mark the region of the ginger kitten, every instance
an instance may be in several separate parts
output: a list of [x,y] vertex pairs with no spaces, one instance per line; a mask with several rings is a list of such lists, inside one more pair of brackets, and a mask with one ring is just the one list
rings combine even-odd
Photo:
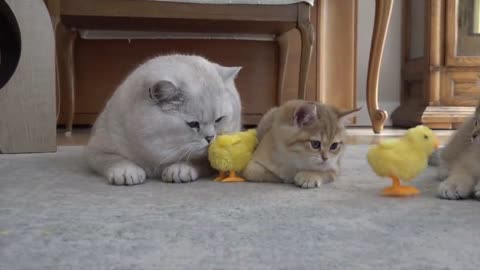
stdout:
[[251,161],[242,174],[250,181],[294,183],[299,187],[306,188],[318,187],[322,184],[335,180],[340,170],[340,160],[345,148],[344,141],[346,135],[344,125],[347,120],[354,116],[359,109],[342,112],[333,107],[318,103],[300,100],[292,100],[279,107],[272,109],[264,115],[257,128],[259,143]]

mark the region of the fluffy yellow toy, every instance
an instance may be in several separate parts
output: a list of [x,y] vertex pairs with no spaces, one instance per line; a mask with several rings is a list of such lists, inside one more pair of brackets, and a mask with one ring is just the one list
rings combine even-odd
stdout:
[[386,140],[370,148],[367,155],[368,162],[373,170],[378,176],[385,177],[389,177],[393,180],[393,185],[383,190],[383,195],[388,196],[408,196],[418,194],[419,190],[411,186],[401,186],[400,180],[409,181],[413,179],[421,173],[428,166],[428,158],[435,149],[438,148],[438,140],[432,130],[424,126],[418,126],[408,130],[402,138]]
[[[219,171],[219,175],[214,181],[229,182],[242,182],[246,180],[236,175],[236,173],[242,171],[248,164],[252,157],[253,152],[256,148],[257,142],[256,130],[252,129],[247,131],[228,134],[220,135],[210,144],[208,151],[208,156],[211,166],[215,169]],[[226,175],[228,171],[230,175]]]

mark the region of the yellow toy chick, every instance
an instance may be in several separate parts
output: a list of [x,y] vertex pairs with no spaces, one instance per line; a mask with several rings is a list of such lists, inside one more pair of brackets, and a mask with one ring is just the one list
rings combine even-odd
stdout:
[[383,189],[383,195],[388,196],[411,196],[419,193],[419,190],[411,186],[401,186],[400,179],[404,181],[410,181],[420,174],[428,166],[428,158],[438,146],[438,140],[432,130],[425,126],[419,126],[409,129],[402,138],[386,140],[370,148],[367,155],[368,162],[373,170],[378,176],[385,177],[390,177],[393,182],[393,186]]
[[[230,134],[220,135],[210,144],[208,151],[208,156],[211,166],[215,169],[219,171],[219,175],[214,181],[229,182],[242,182],[246,180],[236,175],[236,172],[242,171],[248,164],[257,145],[257,136],[255,128],[250,130]],[[227,176],[227,171],[230,174]]]

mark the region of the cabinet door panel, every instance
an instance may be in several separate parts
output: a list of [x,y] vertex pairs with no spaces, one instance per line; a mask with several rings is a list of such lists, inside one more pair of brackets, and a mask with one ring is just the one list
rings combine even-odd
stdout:
[[480,70],[478,71],[462,71],[454,72],[456,71],[446,72],[444,77],[443,77],[441,101],[443,105],[458,106],[475,106],[480,96]]

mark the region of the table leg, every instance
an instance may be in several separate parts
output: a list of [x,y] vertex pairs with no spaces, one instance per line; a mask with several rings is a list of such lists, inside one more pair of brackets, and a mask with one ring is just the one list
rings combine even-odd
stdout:
[[388,27],[393,4],[393,0],[376,0],[375,13],[375,17],[373,33],[369,60],[367,80],[367,105],[370,118],[372,123],[373,131],[376,133],[380,133],[383,129],[384,124],[388,116],[386,111],[379,109],[378,102],[378,88],[380,68],[386,35]]
[[276,39],[279,49],[279,67],[278,72],[277,101],[277,105],[283,104],[285,100],[285,88],[286,88],[285,84],[287,73],[288,60],[290,48],[289,39],[289,31],[278,36]]
[[300,31],[301,35],[302,44],[301,51],[301,57],[299,79],[298,99],[306,99],[306,92],[308,72],[311,60],[313,50],[314,36],[314,32],[313,25],[310,18],[310,11],[311,9],[309,5],[305,3],[300,3],[298,11],[298,21],[297,26]]
[[72,130],[75,107],[75,83],[74,60],[74,45],[77,35],[77,31],[71,30],[60,24],[57,28],[56,35],[57,49],[58,73],[60,84],[60,94],[66,94],[67,106],[68,110],[67,112],[66,131],[66,135],[70,135]]

